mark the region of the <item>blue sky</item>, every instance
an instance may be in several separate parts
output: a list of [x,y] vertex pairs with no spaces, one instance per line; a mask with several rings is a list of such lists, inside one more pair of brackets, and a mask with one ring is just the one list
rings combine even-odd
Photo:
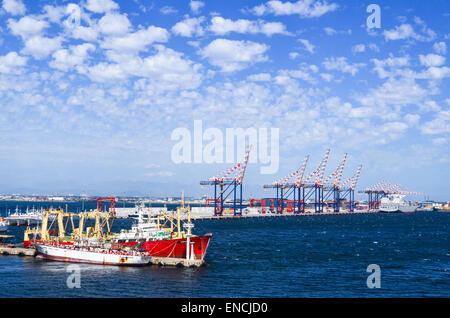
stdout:
[[245,196],[268,196],[261,184],[270,183],[298,168],[306,154],[311,154],[307,173],[317,167],[326,148],[331,147],[329,166],[325,174],[331,174],[344,152],[349,153],[343,179],[353,175],[358,165],[363,164],[358,188],[362,189],[383,180],[402,184],[405,189],[421,192],[433,199],[450,200],[448,180],[450,176],[450,109],[448,56],[450,33],[450,6],[448,1],[376,1],[381,10],[381,28],[368,29],[366,8],[372,1],[152,1],[114,1],[109,0],[63,1],[30,1],[2,0],[0,18],[0,193],[75,193],[130,195],[177,195],[183,188],[187,195],[210,194],[209,189],[201,189],[197,183],[226,168],[227,164],[174,164],[170,156],[174,143],[169,136],[177,126],[192,129],[194,120],[203,120],[203,126],[223,129],[234,127],[275,127],[280,129],[280,169],[275,175],[260,175],[259,164],[250,164],[247,171]]

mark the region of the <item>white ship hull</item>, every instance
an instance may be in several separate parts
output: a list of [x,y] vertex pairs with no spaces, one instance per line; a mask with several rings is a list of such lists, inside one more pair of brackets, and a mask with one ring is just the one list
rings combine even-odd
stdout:
[[134,255],[126,253],[116,254],[106,251],[100,252],[99,248],[90,250],[73,247],[62,247],[43,244],[34,244],[38,253],[38,257],[41,258],[65,262],[84,263],[108,265],[142,266],[149,264],[151,258],[150,256],[140,255],[137,253]]
[[416,208],[416,206],[412,205],[406,205],[394,204],[390,203],[392,204],[381,204],[380,208],[380,212],[389,213],[410,213],[415,212]]
[[7,221],[10,226],[19,226],[27,224],[27,220],[26,219],[20,218],[9,217],[8,216]]
[[415,208],[413,205],[412,207],[406,206],[402,206],[398,207],[398,206],[396,207],[380,207],[380,209],[379,211],[383,213],[410,213],[415,212]]

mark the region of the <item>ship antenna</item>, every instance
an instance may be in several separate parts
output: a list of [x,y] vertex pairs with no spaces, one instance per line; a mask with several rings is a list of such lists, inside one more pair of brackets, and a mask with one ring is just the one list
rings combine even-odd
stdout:
[[182,207],[184,208],[185,203],[184,196],[184,190],[182,190]]

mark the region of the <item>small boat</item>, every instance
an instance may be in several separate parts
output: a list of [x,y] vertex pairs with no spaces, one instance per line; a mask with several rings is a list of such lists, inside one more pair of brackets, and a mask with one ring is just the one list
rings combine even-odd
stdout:
[[445,202],[447,203],[437,204],[436,203],[435,211],[440,212],[450,212],[450,202]]
[[30,210],[27,208],[25,213],[21,213],[18,209],[18,207],[16,207],[16,209],[14,213],[8,215],[6,219],[9,225],[13,226],[32,225],[39,225],[42,221],[42,209],[40,210],[35,209],[34,207]]
[[8,224],[4,218],[0,218],[0,232],[6,232],[8,229]]
[[128,249],[113,249],[106,245],[91,246],[78,242],[72,245],[63,244],[59,244],[55,242],[43,242],[39,243],[34,243],[34,245],[38,254],[36,257],[42,259],[46,259],[64,262],[83,263],[106,265],[137,266],[149,265],[151,258],[147,252],[143,251]]

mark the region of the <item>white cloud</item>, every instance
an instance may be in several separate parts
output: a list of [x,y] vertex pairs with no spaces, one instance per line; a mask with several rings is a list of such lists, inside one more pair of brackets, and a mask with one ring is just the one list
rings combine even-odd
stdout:
[[88,52],[95,50],[95,45],[88,43],[78,45],[76,46],[72,46],[68,49],[60,49],[53,53],[53,60],[48,64],[52,67],[64,71],[66,71],[75,67],[83,65],[85,61],[88,57]]
[[174,34],[186,37],[199,36],[203,35],[204,33],[203,26],[202,28],[201,24],[204,20],[204,17],[200,17],[198,18],[186,18],[186,19],[175,24],[171,29]]
[[406,114],[404,118],[405,118],[405,120],[410,126],[414,126],[415,125],[419,122],[420,118],[420,115],[416,114]]
[[418,74],[416,74],[416,78],[422,79],[437,80],[441,80],[441,79],[446,77],[450,77],[450,68],[445,66],[441,67],[437,67],[431,66],[426,70]]
[[201,8],[204,6],[204,2],[200,1],[195,1],[191,0],[189,4],[191,10],[194,14],[198,14],[199,13]]
[[138,52],[146,49],[147,46],[155,42],[167,42],[169,38],[169,33],[166,29],[154,26],[150,26],[146,29],[142,29],[137,31],[133,33],[126,34],[122,36],[112,37],[108,37],[101,43],[101,47],[104,48],[118,51],[119,52]]
[[52,38],[45,37],[39,36],[35,36],[30,38],[25,41],[25,46],[20,53],[32,55],[36,59],[43,59],[47,57],[52,53],[60,48],[62,39],[60,37]]
[[265,14],[284,15],[292,15],[296,14],[303,18],[308,18],[319,17],[329,12],[335,11],[338,7],[338,5],[334,3],[329,4],[325,1],[304,0],[300,0],[296,2],[284,2],[276,0],[266,2],[266,4],[262,4],[253,8],[252,11],[254,14],[260,16]]
[[61,20],[66,14],[67,7],[61,6],[59,6],[45,5],[43,9],[44,13],[45,11],[44,17],[45,17],[50,21],[54,23],[60,23]]
[[333,35],[337,33],[338,32],[334,29],[330,27],[326,27],[323,29],[327,34],[328,35]]
[[193,47],[198,48],[200,47],[200,42],[198,41],[187,41],[187,44]]
[[[116,80],[123,80],[132,77],[139,77],[152,83],[153,89],[161,90],[161,92],[167,90],[174,90],[182,88],[187,89],[191,89],[196,88],[200,85],[202,77],[199,71],[202,65],[196,64],[189,60],[184,58],[182,53],[173,50],[160,45],[154,45],[158,53],[142,58],[135,56],[121,60],[117,63],[107,64],[109,63],[101,63],[89,68],[87,74],[93,81],[100,82],[108,82]],[[141,84],[146,86],[146,81]]]
[[286,29],[285,25],[279,22],[266,22],[261,25],[261,33],[262,33],[268,36],[272,36],[274,34],[280,34],[289,35],[292,33],[289,33]]
[[312,45],[309,41],[310,40],[304,39],[298,39],[298,41],[304,45],[306,51],[307,51],[311,53],[313,53],[316,46]]
[[434,135],[432,134],[450,133],[450,111],[448,110],[446,111],[442,111],[436,114],[436,115],[435,119],[425,123],[421,126],[421,132],[424,134],[429,134]]
[[411,37],[415,37],[416,35],[414,31],[412,26],[409,24],[403,24],[399,26],[396,26],[394,30],[385,30],[383,33],[386,40],[394,40],[405,39]]
[[426,55],[419,55],[419,57],[421,64],[429,67],[434,66],[440,66],[444,64],[445,62],[445,57],[439,55],[433,54],[430,54]]
[[250,41],[236,41],[224,39],[217,39],[213,41],[199,52],[202,57],[208,60],[211,64],[220,68],[222,72],[232,72],[244,69],[254,63],[267,61],[269,59],[263,54],[270,48],[266,45],[257,43]]
[[225,19],[219,16],[211,18],[211,25],[209,26],[209,30],[216,34],[221,35],[225,35],[232,32],[250,34],[262,33],[266,35],[271,36],[274,34],[290,34],[286,31],[286,27],[282,23],[276,22],[265,22],[260,20],[256,21],[252,21],[244,19],[240,19],[234,21],[230,19]]
[[434,145],[442,145],[447,143],[448,141],[447,139],[443,137],[438,137],[440,138],[434,138],[432,141]]
[[390,78],[380,86],[369,90],[366,94],[362,94],[355,97],[355,98],[366,111],[366,116],[376,116],[386,120],[398,120],[400,117],[400,113],[401,107],[409,105],[415,105],[419,107],[430,93],[427,89],[425,89],[418,85],[414,79],[410,78],[402,78],[398,79]]
[[427,100],[425,101],[419,105],[419,107],[420,111],[425,112],[436,112],[441,110],[441,108],[435,101],[431,100]]
[[36,18],[28,16],[26,16],[21,18],[21,19],[17,21],[13,19],[8,19],[8,26],[11,31],[14,35],[22,37],[22,39],[26,39],[32,36],[41,34],[43,30],[49,27],[49,23],[43,20],[40,20]]
[[4,56],[0,56],[0,73],[12,74],[19,73],[20,73],[20,68],[26,65],[27,59],[28,58],[20,56],[15,52],[10,52]]
[[86,41],[94,41],[96,40],[98,36],[98,32],[95,28],[82,26],[81,25],[76,27],[72,30],[72,37],[76,39],[80,39]]
[[22,15],[25,13],[26,9],[25,5],[23,4],[22,0],[3,0],[3,4],[2,6],[5,11],[12,15]]
[[94,66],[89,68],[88,72],[88,76],[94,81],[99,82],[104,82],[118,80],[123,80],[129,77],[128,73],[124,72],[120,64],[110,64],[102,62],[97,64]]
[[165,6],[160,9],[160,12],[165,15],[173,14],[178,12],[177,10],[170,6]]
[[402,122],[396,121],[394,122],[389,122],[384,124],[375,131],[372,132],[376,136],[381,136],[381,138],[377,141],[381,144],[385,144],[389,142],[391,140],[395,140],[400,138],[405,132],[408,128],[408,125]]
[[[381,78],[389,77],[400,73],[399,69],[401,68],[409,65],[409,56],[397,57],[390,55],[390,57],[383,60],[374,59],[370,60],[374,63],[374,70],[379,74],[377,75]],[[390,68],[387,71],[386,68]]]
[[434,49],[436,53],[441,54],[446,54],[447,50],[446,43],[444,42],[436,42],[435,44],[434,42],[433,49]]
[[432,41],[436,36],[435,32],[428,28],[423,24],[421,22],[422,28],[422,32],[423,34],[419,34],[415,32],[411,24],[401,24],[400,26],[396,26],[395,29],[382,31],[386,41],[392,40],[413,39],[420,41]]
[[111,0],[87,0],[85,7],[88,10],[95,13],[105,13],[119,8],[118,4]]
[[100,20],[98,24],[99,30],[103,33],[109,35],[122,35],[128,32],[131,27],[131,24],[126,15],[121,14],[117,13],[106,13]]
[[170,171],[159,171],[157,172],[150,172],[145,174],[145,176],[150,177],[158,177],[156,176],[165,177],[171,177],[175,175],[176,174]]
[[336,57],[332,57],[330,58],[326,58],[324,62],[322,63],[327,70],[337,70],[346,73],[350,73],[353,77],[358,72],[361,67],[365,66],[365,64],[364,63],[360,63],[350,64],[348,63],[346,58],[344,57],[334,58]]
[[352,47],[352,52],[355,53],[360,53],[364,52],[366,47],[365,46],[364,44],[358,44]]
[[330,82],[333,78],[334,77],[330,74],[326,73],[321,73],[320,75],[322,78],[323,79],[328,82]]
[[299,69],[295,70],[280,70],[279,73],[282,76],[288,76],[295,79],[300,79],[311,83],[315,83],[316,81],[317,80],[313,78],[310,73],[312,69],[314,73],[315,68],[311,69],[304,66],[301,66]]
[[295,59],[299,57],[301,55],[297,52],[290,52],[289,54],[289,58],[291,59]]
[[327,35],[331,36],[337,34],[346,35],[350,35],[352,34],[352,30],[351,29],[345,30],[337,30],[333,28],[329,27],[324,27],[323,30]]
[[271,75],[268,73],[261,73],[257,74],[254,74],[247,77],[249,79],[247,80],[258,82],[266,82],[271,80]]
[[368,45],[369,49],[370,49],[376,52],[379,52],[380,50],[376,44],[372,43],[370,45],[369,43],[369,47]]

